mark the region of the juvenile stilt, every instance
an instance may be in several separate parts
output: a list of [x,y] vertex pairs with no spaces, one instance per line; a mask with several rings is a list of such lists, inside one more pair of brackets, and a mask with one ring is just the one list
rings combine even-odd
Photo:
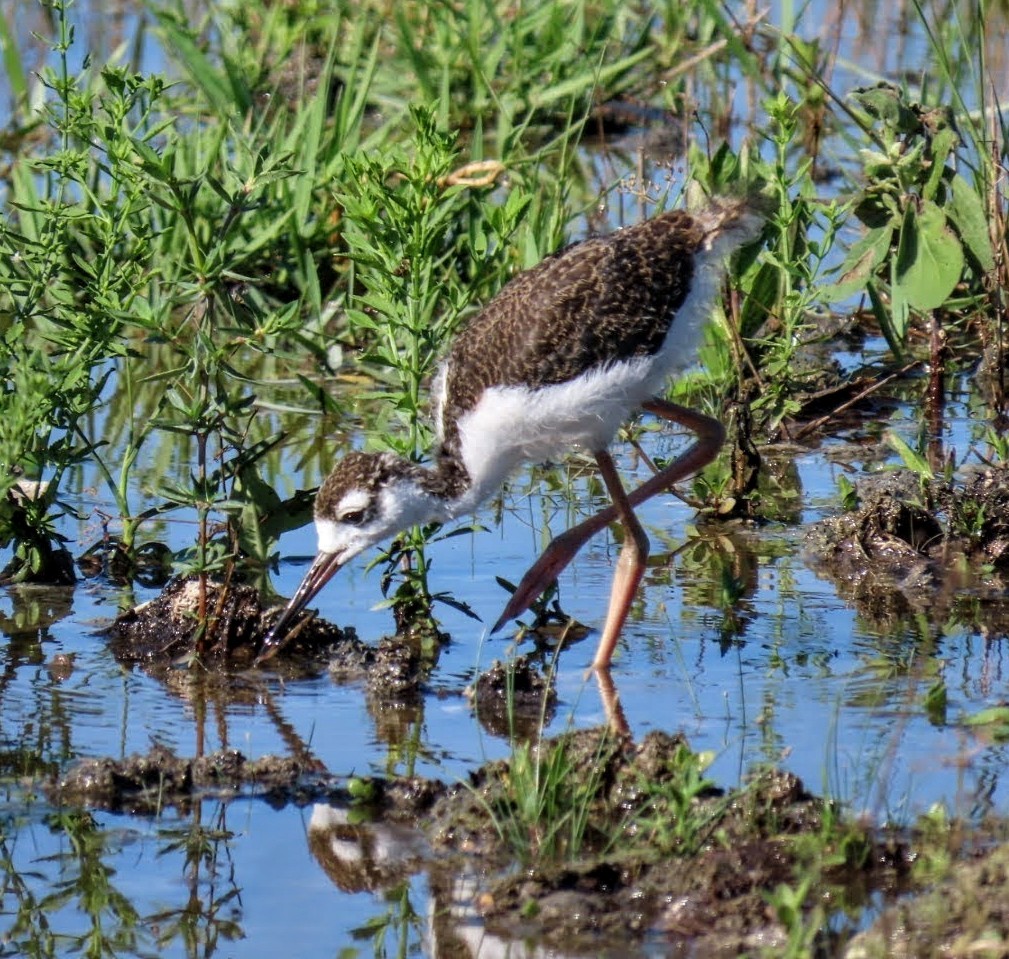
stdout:
[[[764,218],[741,200],[720,200],[701,212],[672,211],[616,233],[575,244],[512,279],[456,338],[433,385],[438,446],[430,469],[390,454],[351,453],[335,467],[318,492],[315,511],[319,553],[294,596],[266,638],[258,661],[270,658],[283,643],[290,624],[334,574],[359,552],[413,525],[456,518],[469,512],[498,489],[519,463],[556,459],[575,445],[592,451],[613,504],[556,538],[522,579],[494,630],[521,614],[556,578],[587,540],[616,519],[626,532],[615,572],[609,607],[592,668],[606,672],[645,568],[649,543],[633,508],[704,466],[716,456],[725,432],[718,420],[657,398],[669,377],[693,363],[698,341],[720,289],[727,255],[759,234]],[[698,437],[683,455],[629,494],[625,491],[607,449],[621,424],[638,408],[690,429]]]

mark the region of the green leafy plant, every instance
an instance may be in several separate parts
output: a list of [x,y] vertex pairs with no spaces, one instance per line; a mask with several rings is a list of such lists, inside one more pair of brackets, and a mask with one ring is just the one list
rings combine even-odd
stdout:
[[817,903],[811,909],[807,907],[813,887],[813,878],[807,875],[794,885],[781,883],[765,897],[778,920],[786,930],[787,940],[784,950],[775,950],[775,955],[795,959],[807,959],[815,954],[814,944],[824,919],[824,908]]
[[599,829],[592,825],[598,804],[605,804],[607,783],[606,770],[612,751],[620,748],[619,738],[601,734],[597,740],[595,754],[589,763],[580,762],[571,740],[563,736],[554,741],[543,739],[538,742],[512,742],[511,756],[501,775],[500,785],[485,802],[488,814],[500,838],[511,852],[526,864],[541,861],[577,861],[590,837],[594,838]]
[[[272,356],[280,338],[296,339],[324,363],[327,355],[317,338],[325,320],[317,250],[332,237],[332,223],[312,202],[318,179],[329,180],[362,119],[364,100],[348,83],[332,123],[326,89],[306,94],[295,119],[285,104],[262,113],[240,138],[232,126],[244,100],[240,90],[218,124],[186,121],[182,96],[157,75],[142,76],[120,66],[68,68],[73,36],[65,2],[53,2],[55,68],[41,74],[47,94],[41,152],[27,154],[12,168],[8,214],[0,225],[0,359],[8,386],[0,399],[7,412],[0,456],[8,479],[46,492],[0,517],[0,542],[14,543],[15,557],[6,574],[14,578],[46,578],[44,556],[62,554],[46,545],[56,541],[53,507],[69,466],[93,464],[116,506],[120,531],[88,549],[92,555],[111,546],[122,576],[135,573],[140,525],[181,505],[197,512],[199,535],[185,562],[202,573],[225,570],[239,553],[250,554],[264,571],[281,532],[308,517],[302,498],[284,504],[254,471],[275,442],[254,412],[253,357]],[[132,508],[134,474],[155,433],[192,437],[195,465],[188,482],[160,481],[164,502],[141,510]],[[212,85],[214,67],[175,23],[173,42],[201,82]],[[224,536],[212,532],[214,513],[225,519]],[[303,307],[314,307],[314,322],[302,323]]]
[[[854,202],[854,212],[868,231],[851,247],[833,286],[823,292],[825,297],[835,302],[865,290],[890,347],[898,357],[903,355],[912,314],[922,315],[981,294],[984,276],[993,270],[995,263],[986,213],[978,192],[952,164],[957,150],[962,144],[949,108],[928,108],[908,99],[903,90],[883,82],[873,87],[857,89],[851,95],[854,110],[875,144],[861,152],[865,182]],[[953,297],[962,283],[965,290]]]
[[781,92],[764,104],[771,124],[771,138],[775,151],[774,164],[757,166],[772,201],[766,250],[743,285],[747,295],[739,316],[739,333],[755,361],[760,395],[754,400],[753,409],[772,431],[799,408],[795,397],[815,373],[796,364],[797,351],[812,338],[811,319],[820,296],[819,283],[831,255],[843,214],[837,203],[821,204],[816,199],[811,175],[813,160],[807,157],[793,167],[789,159],[798,128],[798,106],[785,93]]
[[[635,842],[653,850],[656,856],[673,855],[688,857],[694,854],[714,829],[726,810],[727,804],[713,801],[702,808],[698,800],[714,793],[714,783],[703,774],[713,759],[711,754],[695,753],[684,743],[675,749],[662,773],[656,776],[640,777],[636,783],[637,799],[625,827],[635,835]],[[614,837],[613,846],[624,840]]]
[[[427,454],[434,439],[427,415],[426,388],[441,352],[475,298],[498,282],[511,253],[508,244],[530,201],[520,190],[513,190],[502,205],[481,202],[481,194],[493,185],[499,165],[487,166],[492,175],[485,185],[474,190],[465,174],[453,174],[459,164],[453,137],[439,130],[432,112],[413,110],[416,131],[412,151],[397,149],[375,156],[361,154],[348,158],[348,182],[339,199],[344,209],[343,235],[353,266],[347,313],[350,338],[366,345],[360,360],[375,373],[375,386],[364,395],[388,413],[379,417],[371,442],[418,461]],[[447,594],[430,595],[424,545],[437,535],[437,526],[404,534],[386,556],[385,590],[391,588],[393,570],[399,569],[402,579],[391,600],[402,628],[428,620],[433,599],[466,608]]]

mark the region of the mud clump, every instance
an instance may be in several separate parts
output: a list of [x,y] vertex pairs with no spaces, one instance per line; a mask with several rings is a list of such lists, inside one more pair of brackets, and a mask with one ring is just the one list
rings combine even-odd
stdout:
[[80,761],[59,781],[50,788],[51,800],[64,805],[81,805],[140,814],[155,814],[167,806],[184,806],[198,795],[234,796],[245,788],[254,788],[268,796],[275,793],[286,797],[298,788],[308,774],[317,775],[319,771],[298,760],[266,756],[258,760],[249,760],[237,751],[221,751],[199,758],[180,758],[164,746],[155,746],[146,754],[133,755],[124,759],[98,758]]
[[861,615],[880,625],[892,625],[909,616],[927,614],[930,620],[942,622],[952,617],[994,639],[1009,633],[1009,469],[992,468],[976,472],[960,485],[939,478],[925,479],[904,470],[865,480],[857,488],[858,506],[847,513],[819,522],[808,532],[804,546],[807,558],[816,571],[836,585],[840,594],[855,605]]
[[479,721],[491,734],[505,738],[514,737],[519,740],[530,739],[551,722],[556,711],[557,695],[551,676],[538,669],[535,660],[540,654],[530,654],[504,663],[497,661],[464,691]]
[[[197,659],[206,666],[250,667],[260,651],[262,640],[280,610],[262,605],[259,592],[253,587],[238,583],[224,584],[211,580],[205,582],[202,598],[199,578],[175,579],[154,599],[120,615],[108,629],[107,634],[113,653],[121,663],[141,666],[148,673],[156,673]],[[345,646],[354,648],[362,657],[366,648],[352,633],[318,620],[307,621],[285,651],[288,658],[318,657]],[[344,649],[344,658],[351,654]]]
[[170,805],[184,810],[197,798],[212,797],[226,799],[249,793],[261,797],[278,807],[291,803],[299,805],[323,801],[358,807],[390,819],[411,821],[425,812],[447,789],[440,781],[413,777],[394,779],[356,779],[351,789],[346,778],[330,774],[320,762],[309,756],[291,757],[264,756],[252,761],[236,750],[223,750],[195,758],[178,757],[166,746],[155,745],[145,754],[136,754],[120,759],[102,757],[81,760],[46,789],[53,804],[82,806],[154,816]]
[[[202,601],[198,579],[173,580],[156,598],[120,615],[105,632],[112,652],[121,665],[138,668],[189,698],[197,687],[229,702],[258,700],[266,673],[276,673],[290,679],[318,676],[327,672],[337,682],[362,682],[368,699],[398,709],[417,700],[434,662],[411,636],[388,636],[374,646],[360,641],[352,629],[341,629],[313,616],[304,616],[263,670],[254,668],[265,637],[281,612],[280,606],[263,607],[258,591],[249,585],[208,582]],[[200,606],[204,609],[205,629],[198,628]],[[200,669],[179,668],[198,665]]]
[[[531,936],[549,946],[592,953],[602,945],[658,933],[698,955],[733,956],[787,941],[788,933],[769,904],[769,897],[780,884],[793,882],[800,866],[800,845],[789,837],[822,833],[825,804],[808,793],[794,775],[766,772],[738,791],[723,791],[703,777],[703,759],[690,751],[683,738],[653,731],[638,745],[605,729],[593,729],[538,743],[504,761],[487,764],[472,775],[469,785],[448,792],[431,810],[429,836],[434,847],[460,851],[500,865],[501,875],[488,881],[476,900],[488,932],[508,938]],[[521,809],[529,795],[526,765],[531,758],[540,764],[539,787],[556,775],[558,796],[543,796],[545,819],[583,816],[584,826],[577,843],[566,824],[560,843],[549,835],[549,821],[525,821]],[[863,894],[869,864],[882,862],[871,836],[847,826],[846,847],[859,853],[839,858],[828,880]],[[877,888],[895,881],[893,868],[875,872],[870,883]],[[515,838],[523,869],[506,868],[516,854]]]

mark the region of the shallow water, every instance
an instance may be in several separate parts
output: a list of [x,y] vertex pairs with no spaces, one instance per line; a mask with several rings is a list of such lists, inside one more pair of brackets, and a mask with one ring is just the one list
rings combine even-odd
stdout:
[[[270,674],[236,678],[245,694],[224,702],[120,668],[96,631],[122,607],[154,596],[154,590],[124,591],[100,581],[83,581],[72,592],[0,591],[0,622],[8,639],[0,681],[0,865],[3,869],[0,955],[66,954],[102,940],[114,955],[499,955],[506,951],[465,914],[479,879],[410,867],[417,837],[377,825],[332,831],[347,813],[321,806],[274,808],[259,798],[204,799],[183,812],[169,808],[156,818],[99,812],[62,818],[37,789],[39,780],[85,756],[125,756],[161,742],[185,757],[227,746],[252,757],[295,750],[312,755],[335,776],[412,772],[454,782],[486,759],[508,755],[508,744],[480,727],[462,690],[494,660],[515,654],[506,629],[501,637],[444,606],[438,613],[451,638],[416,711],[368,701],[362,686],[321,678],[284,683]],[[837,481],[897,459],[880,448],[878,428],[854,452],[843,435],[800,450],[767,451],[791,486],[794,520],[757,529],[702,527],[691,508],[666,495],[639,510],[654,545],[651,565],[612,670],[629,726],[637,738],[652,730],[683,731],[694,748],[715,754],[709,776],[723,787],[739,783],[758,765],[769,763],[794,771],[815,792],[841,798],[851,813],[900,823],[940,801],[966,817],[1006,811],[1006,747],[957,724],[960,718],[1004,699],[1005,666],[1002,646],[965,627],[909,621],[882,630],[861,618],[801,557],[803,529],[838,508]],[[515,581],[546,542],[544,519],[555,533],[593,504],[584,482],[571,499],[543,496],[543,486],[523,472],[504,495],[501,524],[492,503],[477,517],[490,531],[433,546],[431,584],[470,604],[486,625],[495,621],[506,599],[496,575]],[[372,609],[380,598],[377,571],[367,573],[364,557],[342,572],[314,603],[322,616],[375,642],[392,627],[390,614]],[[596,627],[603,617],[617,546],[607,534],[589,545],[561,580],[561,601],[567,614]],[[598,725],[606,718],[597,690],[584,674],[596,641],[592,633],[557,661],[558,708],[547,732]],[[880,47],[879,60],[857,50],[864,37],[850,20],[840,50],[852,82],[868,82],[872,70],[913,61],[916,40]],[[307,529],[285,536],[276,588],[292,594],[314,549],[314,533]],[[964,455],[979,424],[970,415],[965,383],[954,386],[945,441]],[[891,426],[910,441],[919,429],[914,408],[898,402]],[[925,711],[924,694],[942,676],[949,696],[944,716]],[[294,470],[294,452],[284,460],[291,487],[316,483],[319,476]],[[664,942],[655,937],[620,954],[665,956]],[[192,542],[192,529],[166,524],[163,534],[173,546]],[[52,624],[25,628],[25,609],[51,609]],[[86,481],[78,503],[88,513],[101,502]],[[96,537],[95,527],[70,529],[77,548]],[[665,454],[676,447],[666,434],[646,435]],[[512,943],[510,956],[534,955],[535,947]],[[620,465],[631,477],[634,461],[621,449]],[[155,49],[144,60],[160,69]]]
[[[794,770],[814,792],[834,795],[875,821],[903,820],[939,801],[968,817],[1006,808],[1004,748],[956,726],[957,717],[1002,700],[1003,656],[1000,647],[960,628],[907,623],[881,632],[865,622],[804,564],[800,549],[803,526],[836,509],[839,439],[793,457],[801,524],[686,532],[697,520],[691,509],[669,496],[653,500],[640,511],[654,543],[652,566],[622,639],[613,672],[628,722],[637,738],[652,729],[683,730],[694,748],[713,751],[712,779],[730,787],[761,763]],[[187,954],[189,934],[239,958],[296,949],[300,955],[385,954],[361,928],[372,921],[385,930],[387,951],[436,954],[433,938],[455,936],[433,905],[463,880],[397,871],[390,864],[417,840],[379,826],[334,838],[311,828],[347,812],[289,806],[276,811],[261,799],[202,800],[184,814],[171,810],[154,819],[96,812],[87,826],[67,827],[32,789],[8,784],[3,811],[3,854],[10,890],[1,907],[13,941],[22,941],[17,921],[39,908],[62,943],[93,932],[77,898],[105,889],[102,931],[116,954]],[[209,701],[120,668],[93,629],[118,608],[115,589],[85,581],[73,593],[71,610],[46,630],[11,638],[2,681],[3,749],[9,776],[28,760],[60,769],[80,756],[125,755],[161,742],[184,756],[225,746],[253,757],[295,749],[315,756],[334,776],[413,772],[454,782],[484,760],[508,754],[507,744],[481,728],[461,691],[478,671],[513,652],[508,638],[490,638],[483,627],[445,608],[442,623],[452,637],[416,712],[369,703],[360,684],[248,677],[249,693],[235,701]],[[494,526],[492,506],[477,517],[492,530],[432,547],[432,584],[470,603],[485,623],[495,620],[505,596],[493,576],[519,576],[542,542],[537,518],[552,513],[555,532],[569,520],[566,507],[545,503],[528,475],[519,475],[505,495],[502,524]],[[374,641],[391,628],[389,613],[370,609],[379,598],[377,573],[366,573],[362,559],[343,572],[317,599],[321,615]],[[600,623],[617,546],[605,535],[589,545],[561,580],[564,611],[589,624]],[[562,654],[556,667],[560,704],[548,731],[599,724],[606,718],[597,691],[583,676],[596,639],[591,635]],[[948,687],[947,723],[938,722],[922,708],[923,694],[941,673]],[[305,560],[287,559],[275,581],[282,593],[292,592],[305,569]],[[308,557],[314,546],[306,529],[283,540],[283,555]],[[0,596],[0,616],[12,612],[12,590]],[[278,916],[312,916],[295,928]],[[573,497],[578,510],[589,509],[588,494]],[[662,955],[661,943],[651,943],[641,953]],[[652,434],[649,441],[668,448],[668,438]],[[970,427],[954,421],[953,435]]]

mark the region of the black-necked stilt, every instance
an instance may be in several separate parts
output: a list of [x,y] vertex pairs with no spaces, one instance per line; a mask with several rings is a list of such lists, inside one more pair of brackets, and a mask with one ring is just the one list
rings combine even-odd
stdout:
[[[593,452],[613,505],[556,538],[526,574],[494,629],[522,613],[551,583],[590,537],[617,518],[627,531],[614,576],[609,609],[592,667],[606,670],[644,570],[649,543],[633,507],[709,463],[717,454],[725,433],[719,421],[656,397],[670,375],[692,364],[701,333],[719,290],[726,256],[756,235],[764,219],[742,200],[720,200],[699,213],[672,211],[609,235],[574,244],[512,279],[455,339],[433,387],[438,444],[433,465],[428,468],[388,453],[349,453],[332,471],[320,488],[314,508],[319,552],[291,601],[265,639],[259,661],[270,657],[283,642],[288,625],[338,570],[361,551],[415,524],[448,520],[469,512],[500,487],[517,464],[555,459],[577,444]],[[697,440],[677,459],[629,494],[624,490],[607,448],[621,424],[638,407],[689,428]]]

